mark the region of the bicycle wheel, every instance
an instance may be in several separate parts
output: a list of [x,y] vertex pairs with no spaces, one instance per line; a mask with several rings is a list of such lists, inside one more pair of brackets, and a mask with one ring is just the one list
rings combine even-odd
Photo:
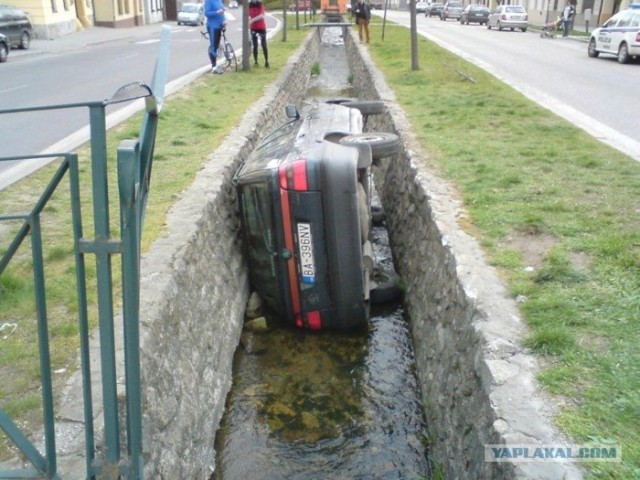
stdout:
[[237,62],[237,58],[234,50],[232,46],[229,42],[225,42],[224,45],[224,52],[223,52],[227,62],[227,68],[237,72],[238,67]]

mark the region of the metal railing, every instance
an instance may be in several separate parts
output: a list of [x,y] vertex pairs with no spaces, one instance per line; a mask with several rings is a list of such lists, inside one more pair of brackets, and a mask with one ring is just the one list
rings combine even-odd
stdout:
[[[26,238],[30,236],[35,290],[44,433],[44,453],[40,452],[9,416],[0,409],[0,427],[29,462],[33,468],[7,471],[0,470],[0,479],[15,478],[36,478],[59,479],[55,432],[55,421],[42,238],[40,216],[56,189],[68,174],[69,178],[78,300],[78,314],[85,431],[86,479],[143,478],[139,334],[140,243],[145,209],[148,195],[158,119],[162,106],[169,57],[170,27],[164,25],[159,55],[151,84],[135,83],[123,86],[109,100],[40,107],[33,107],[0,111],[3,114],[88,107],[90,126],[91,172],[93,201],[94,239],[84,238],[80,200],[80,180],[77,155],[73,153],[4,157],[0,161],[61,158],[61,164],[31,210],[24,214],[0,215],[0,220],[22,221],[21,227],[0,259],[0,276]],[[110,233],[106,129],[106,106],[131,101],[144,98],[145,108],[139,139],[122,141],[117,151],[117,178],[118,184],[121,240],[112,238]],[[85,258],[87,254],[95,254],[100,349],[102,400],[104,427],[102,445],[99,451],[96,447],[89,341],[90,333],[86,288]],[[121,254],[122,272],[122,314],[124,337],[124,365],[126,397],[126,451],[122,451],[116,378],[116,355],[111,256]]]

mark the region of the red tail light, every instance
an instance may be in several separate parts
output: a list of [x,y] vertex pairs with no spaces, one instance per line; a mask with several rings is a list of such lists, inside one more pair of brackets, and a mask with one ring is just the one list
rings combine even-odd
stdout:
[[280,179],[280,187],[284,189],[299,191],[308,191],[307,171],[306,160],[297,160],[288,165],[280,167],[279,175]]
[[[321,317],[319,311],[311,311],[304,314],[296,313],[296,326],[299,328],[307,328],[311,330],[320,330],[322,327]],[[305,318],[303,318],[303,314]]]

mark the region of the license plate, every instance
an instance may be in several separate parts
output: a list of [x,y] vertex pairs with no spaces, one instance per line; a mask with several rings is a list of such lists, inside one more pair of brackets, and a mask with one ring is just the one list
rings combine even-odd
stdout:
[[313,242],[310,225],[309,223],[298,223],[297,226],[298,239],[299,261],[303,283],[312,284],[316,282],[316,278],[313,248]]

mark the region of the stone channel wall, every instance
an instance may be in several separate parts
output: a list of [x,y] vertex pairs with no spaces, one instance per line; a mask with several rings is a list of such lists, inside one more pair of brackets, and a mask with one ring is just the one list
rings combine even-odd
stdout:
[[145,478],[162,479],[209,479],[215,461],[214,440],[224,409],[226,396],[232,384],[232,358],[239,341],[248,293],[247,273],[238,238],[238,222],[231,179],[241,161],[254,149],[257,139],[286,120],[284,111],[287,104],[300,104],[310,77],[311,67],[318,55],[319,37],[311,34],[305,43],[290,60],[281,79],[266,90],[264,97],[246,113],[241,123],[211,155],[193,183],[171,210],[167,222],[166,235],[155,243],[143,260],[141,341],[144,424],[145,464]]
[[387,223],[395,264],[406,285],[405,304],[411,325],[417,369],[436,461],[442,468],[447,479],[491,479],[508,478],[559,479],[582,478],[576,465],[568,462],[522,463],[494,463],[485,461],[484,444],[542,444],[560,446],[569,443],[552,427],[550,403],[537,389],[535,382],[536,359],[524,351],[520,342],[526,330],[515,304],[508,296],[496,272],[485,263],[480,246],[457,224],[465,216],[455,191],[429,167],[429,155],[418,142],[402,110],[397,106],[394,94],[374,66],[366,49],[357,44],[355,33],[346,36],[346,46],[355,91],[366,93],[366,98],[383,100],[387,106],[387,114],[368,119],[371,130],[396,132],[404,145],[401,154],[374,169],[376,187],[386,212]]
[[[428,168],[429,154],[421,149],[393,95],[362,46],[357,45],[350,30],[344,36],[355,88],[366,99],[384,99],[389,113],[370,119],[371,129],[399,132],[404,148],[401,155],[375,169],[376,184],[388,216],[388,225],[396,264],[406,284],[406,306],[411,324],[417,365],[436,461],[441,465],[447,479],[546,478],[581,478],[575,466],[559,462],[540,464],[485,463],[484,444],[524,443],[565,444],[547,417],[543,397],[537,392],[534,380],[536,361],[518,345],[525,328],[495,272],[485,264],[479,246],[456,223],[463,214],[454,191]],[[284,105],[301,103],[319,47],[319,36],[314,31],[287,66],[284,75],[246,115],[240,125],[215,152],[170,213],[166,236],[155,243],[143,261],[142,341],[145,426],[145,478],[208,478],[215,460],[213,445],[232,379],[232,357],[239,340],[248,290],[246,269],[240,250],[234,195],[230,180],[240,161],[253,149],[259,137],[284,120]]]

